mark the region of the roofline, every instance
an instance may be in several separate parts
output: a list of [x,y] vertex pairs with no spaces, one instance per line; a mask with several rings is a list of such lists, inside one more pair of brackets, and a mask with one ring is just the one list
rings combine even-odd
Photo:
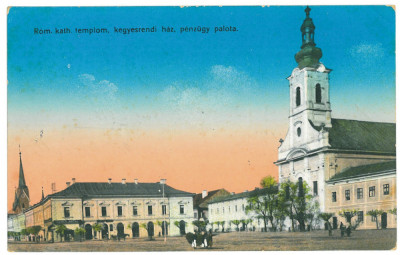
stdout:
[[389,175],[394,173],[394,174],[396,173],[396,169],[388,169],[390,170],[385,170],[380,172],[374,173],[368,173],[356,175],[345,177],[340,178],[336,179],[331,179],[325,182],[328,184],[339,182],[343,182],[344,181],[368,176],[369,177],[373,177],[385,175]]
[[338,118],[332,118],[330,119],[340,120],[351,121],[364,122],[373,123],[388,124],[392,124],[396,125],[396,122],[379,122],[375,121],[359,120],[350,119]]

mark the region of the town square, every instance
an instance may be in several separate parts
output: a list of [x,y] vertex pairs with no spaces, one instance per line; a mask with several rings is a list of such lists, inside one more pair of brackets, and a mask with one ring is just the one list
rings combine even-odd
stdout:
[[[243,7],[86,7],[11,7],[8,16],[8,179],[7,248],[9,252],[69,252],[84,251],[107,252],[130,251],[301,251],[324,250],[391,250],[397,247],[397,222],[395,90],[394,11],[391,6],[299,6]],[[367,26],[372,15],[376,23]]]

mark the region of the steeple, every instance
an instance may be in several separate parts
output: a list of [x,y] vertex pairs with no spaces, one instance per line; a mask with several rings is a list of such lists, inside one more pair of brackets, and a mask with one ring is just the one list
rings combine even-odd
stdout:
[[306,14],[306,17],[300,29],[302,33],[302,41],[301,50],[295,55],[295,59],[298,64],[298,67],[301,69],[305,67],[317,67],[319,63],[319,59],[322,57],[322,53],[321,49],[315,46],[314,37],[314,33],[315,27],[311,18],[310,17],[310,13],[311,9],[307,6],[305,10]]
[[44,196],[43,185],[42,187],[42,196],[41,200],[44,200]]
[[22,162],[21,155],[21,151],[19,151],[20,161],[19,177],[19,188],[23,188],[27,186],[26,185],[24,174]]

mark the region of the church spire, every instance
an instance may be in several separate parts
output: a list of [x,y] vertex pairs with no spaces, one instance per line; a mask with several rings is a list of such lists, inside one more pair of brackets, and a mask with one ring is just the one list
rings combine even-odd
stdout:
[[308,5],[306,9],[305,8],[306,17],[300,29],[302,34],[302,41],[301,50],[295,55],[295,59],[298,64],[298,67],[301,69],[305,67],[315,67],[319,65],[319,60],[322,56],[322,52],[320,48],[315,47],[314,37],[314,33],[315,27],[311,18],[310,17],[310,13],[311,9]]
[[21,188],[26,187],[26,183],[25,180],[23,168],[21,156],[21,151],[19,151],[20,161],[19,177],[19,188]]
[[44,196],[43,185],[42,187],[42,196],[41,200],[44,200]]

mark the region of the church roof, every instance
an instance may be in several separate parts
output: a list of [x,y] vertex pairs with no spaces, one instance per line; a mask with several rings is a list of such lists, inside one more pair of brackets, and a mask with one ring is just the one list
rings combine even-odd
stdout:
[[351,167],[344,169],[339,173],[330,178],[329,182],[338,181],[353,178],[366,176],[370,176],[375,174],[379,174],[389,172],[396,171],[396,161],[394,160],[390,160],[392,161],[388,161],[371,164],[358,166],[354,167]]
[[396,123],[387,123],[363,121],[340,119],[331,119],[332,127],[329,131],[329,144],[331,145],[331,149],[353,150],[364,151],[377,152],[396,153]]
[[[85,182],[78,182],[73,184],[65,189],[59,192],[47,196],[54,198],[70,198],[91,197],[127,197],[131,196],[140,197],[162,197],[163,184],[157,183],[119,183]],[[165,184],[165,197],[181,197],[194,196],[195,194],[175,189]]]

